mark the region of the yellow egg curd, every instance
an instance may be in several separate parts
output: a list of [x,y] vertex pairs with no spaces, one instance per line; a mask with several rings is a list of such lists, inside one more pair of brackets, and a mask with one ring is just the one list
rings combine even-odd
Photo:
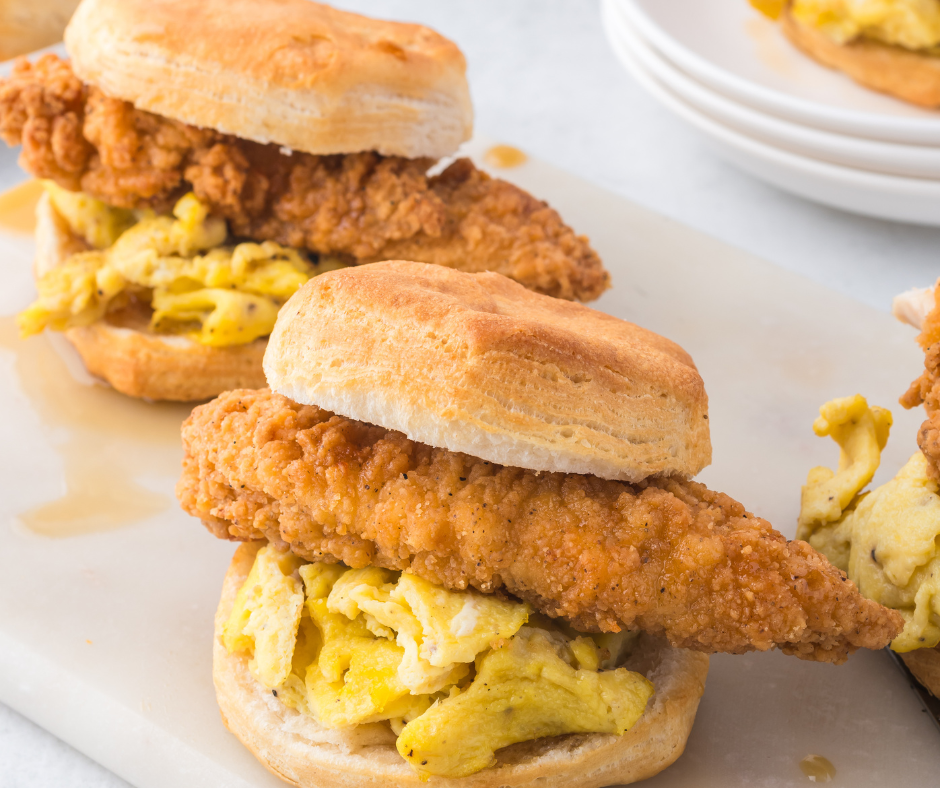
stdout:
[[906,627],[890,646],[896,651],[905,652],[920,648],[931,648],[940,644],[940,487],[928,477],[926,458],[918,451],[892,480],[870,492],[863,492],[878,468],[892,422],[889,411],[869,406],[864,398],[858,395],[825,403],[813,428],[818,436],[830,436],[840,445],[841,455],[837,472],[821,466],[811,470],[803,488],[798,534],[848,575],[866,597],[903,613]]
[[90,250],[73,254],[64,263],[44,273],[37,283],[38,299],[17,318],[22,336],[29,336],[48,328],[59,330],[89,325],[134,303],[150,313],[150,329],[156,333],[182,335],[206,345],[218,347],[247,343],[271,333],[280,307],[310,277],[345,265],[333,259],[321,259],[314,264],[298,251],[273,242],[228,244],[226,221],[209,215],[207,208],[191,192],[177,201],[171,217],[116,209],[82,193],[70,192],[48,181],[44,185],[55,210],[65,220],[74,235],[84,240]]
[[624,733],[642,716],[654,686],[643,676],[620,666],[634,638],[628,632],[587,637],[530,612],[525,603],[470,591],[449,591],[412,575],[378,568],[351,569],[341,564],[309,563],[269,545],[260,550],[223,629],[222,639],[227,651],[248,653],[253,676],[287,705],[332,729],[385,721],[397,735],[397,751],[422,776],[464,777],[494,764],[496,751],[513,743],[569,733]]
[[931,50],[940,44],[940,3],[935,0],[792,0],[791,12],[796,19],[803,24],[817,29],[839,44],[845,44],[860,38],[872,40],[913,50]]
[[774,20],[779,18],[787,6],[788,0],[749,0],[750,5],[768,17]]

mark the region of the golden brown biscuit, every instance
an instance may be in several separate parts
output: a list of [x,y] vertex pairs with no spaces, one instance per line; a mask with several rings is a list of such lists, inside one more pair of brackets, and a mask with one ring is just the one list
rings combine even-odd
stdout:
[[268,385],[290,399],[405,433],[413,440],[502,464],[535,470],[569,472],[637,482],[652,475],[694,476],[711,461],[705,387],[690,357],[678,345],[646,329],[583,306],[537,294],[496,273],[471,274],[422,263],[392,261],[325,274],[304,285],[282,309],[264,361]]
[[316,155],[374,150],[385,155],[438,158],[452,154],[472,134],[472,111],[464,57],[454,43],[424,26],[372,19],[305,0],[84,0],[66,30],[65,39],[75,72],[84,81],[151,113],[261,143],[272,143]]
[[845,44],[838,44],[821,32],[798,22],[788,10],[781,15],[781,22],[784,33],[794,45],[825,66],[842,71],[864,86],[927,108],[940,107],[940,58],[871,40],[861,39]]
[[917,680],[929,690],[935,697],[940,698],[940,646],[930,649],[919,649],[900,655],[905,664]]

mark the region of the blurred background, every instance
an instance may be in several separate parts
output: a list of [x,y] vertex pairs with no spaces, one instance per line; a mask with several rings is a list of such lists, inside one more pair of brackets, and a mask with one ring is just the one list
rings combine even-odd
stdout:
[[67,23],[78,4],[78,0],[0,0],[0,60],[7,60],[54,44],[62,39],[62,34]]

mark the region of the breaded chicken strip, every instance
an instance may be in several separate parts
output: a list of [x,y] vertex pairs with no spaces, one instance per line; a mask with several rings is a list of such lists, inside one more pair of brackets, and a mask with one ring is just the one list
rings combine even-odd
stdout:
[[570,300],[590,301],[609,287],[609,276],[585,237],[576,236],[551,207],[511,184],[489,177],[464,158],[453,163],[437,177],[426,175],[433,161],[381,156],[375,153],[323,156],[287,151],[198,128],[143,111],[81,83],[68,64],[49,54],[34,63],[18,62],[10,79],[0,82],[0,135],[10,145],[22,144],[21,166],[39,178],[50,178],[68,189],[84,191],[115,207],[167,209],[188,188],[229,221],[233,234],[257,240],[270,240],[319,253],[342,255],[358,263],[398,258],[444,265],[468,272],[497,271],[535,291]]
[[923,423],[918,433],[917,442],[927,461],[929,475],[935,479],[940,479],[940,300],[940,281],[939,279],[934,294],[934,306],[924,319],[918,341],[925,353],[925,369],[921,376],[911,384],[910,388],[900,399],[900,404],[909,409],[923,404],[927,413],[927,418]]
[[803,542],[789,542],[730,498],[695,483],[660,479],[636,486],[577,474],[541,473],[503,466],[407,440],[403,434],[330,414],[266,391],[232,391],[195,410],[183,427],[185,458],[177,493],[186,511],[200,518],[218,537],[242,540],[269,539],[310,560],[342,561],[355,568],[371,564],[411,572],[452,589],[506,590],[551,617],[563,617],[584,631],[616,631],[625,626],[665,634],[674,645],[703,651],[739,653],[775,647],[807,659],[841,663],[856,647],[884,648],[903,627],[900,614],[863,598],[848,578]]

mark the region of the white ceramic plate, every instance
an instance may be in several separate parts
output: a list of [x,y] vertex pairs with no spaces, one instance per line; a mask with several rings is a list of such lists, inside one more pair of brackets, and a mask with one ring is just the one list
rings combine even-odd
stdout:
[[625,67],[649,93],[704,134],[717,153],[751,174],[780,188],[808,199],[847,211],[885,219],[940,227],[940,182],[872,173],[827,163],[776,148],[718,122],[681,99],[643,66],[623,38],[614,16],[616,0],[603,0],[602,7],[605,29],[613,49]]
[[689,75],[731,98],[790,121],[844,134],[902,143],[940,145],[940,113],[923,110],[863,88],[844,75],[822,67],[789,45],[775,24],[748,5],[747,0],[709,0],[703,3],[686,0],[617,0],[641,35]]
[[834,164],[885,174],[917,178],[940,179],[940,147],[882,142],[834,133],[784,120],[733,100],[690,77],[646,42],[617,4],[611,4],[610,21],[641,65],[685,102],[716,120],[737,130],[785,150]]

